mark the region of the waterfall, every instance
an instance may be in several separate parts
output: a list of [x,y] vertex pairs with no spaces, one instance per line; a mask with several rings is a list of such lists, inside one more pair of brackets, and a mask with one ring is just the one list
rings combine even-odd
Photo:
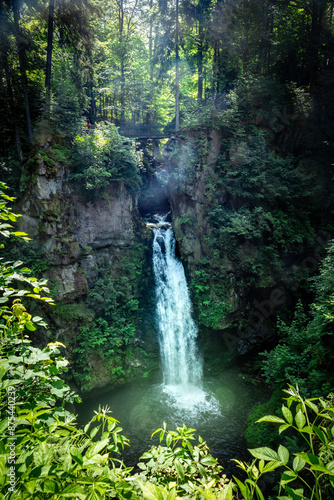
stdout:
[[156,287],[156,313],[164,382],[165,386],[176,389],[181,393],[190,395],[192,388],[200,389],[202,381],[202,360],[197,349],[196,342],[198,330],[192,316],[192,305],[182,262],[175,256],[175,241],[172,229],[168,223],[164,222],[164,217],[159,217],[160,224],[151,224],[154,233],[153,248],[153,268]]

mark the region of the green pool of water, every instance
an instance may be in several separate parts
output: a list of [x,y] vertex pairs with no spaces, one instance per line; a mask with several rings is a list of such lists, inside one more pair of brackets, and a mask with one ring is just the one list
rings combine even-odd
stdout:
[[126,465],[133,466],[139,461],[139,457],[154,444],[158,444],[158,437],[151,438],[152,432],[166,422],[168,429],[172,430],[184,424],[188,427],[194,428],[208,444],[212,453],[224,467],[227,472],[235,471],[231,458],[244,459],[248,457],[243,436],[246,425],[247,417],[252,407],[264,400],[264,393],[263,388],[244,383],[237,370],[230,369],[217,376],[204,378],[202,387],[177,387],[165,386],[161,383],[154,383],[144,378],[112,391],[97,395],[83,398],[83,403],[77,407],[79,424],[85,424],[93,415],[93,411],[97,409],[99,405],[109,407],[112,411],[112,416],[118,420],[123,430],[123,434],[130,439],[130,447],[126,447],[122,457]]

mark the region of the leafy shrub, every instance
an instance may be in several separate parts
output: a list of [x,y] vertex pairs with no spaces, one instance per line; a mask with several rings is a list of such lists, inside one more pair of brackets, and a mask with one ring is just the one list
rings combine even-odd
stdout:
[[319,276],[313,279],[316,296],[311,308],[311,318],[306,317],[301,301],[297,304],[292,322],[288,325],[282,321],[278,322],[277,329],[280,340],[277,346],[271,351],[262,353],[264,360],[262,364],[262,369],[267,381],[280,389],[287,383],[299,385],[302,395],[326,394],[334,389],[334,381],[331,364],[334,348],[332,340],[334,311],[333,305],[334,259],[334,246],[332,241],[329,248],[328,254],[321,267]]
[[222,277],[218,273],[203,265],[203,266],[196,270],[190,286],[196,306],[198,310],[198,319],[201,324],[211,328],[218,328],[231,309],[231,305],[226,298],[227,294],[227,288]]
[[211,498],[219,498],[224,496],[215,496],[225,487],[224,495],[232,490],[226,475],[222,475],[222,468],[209,452],[207,445],[200,436],[197,445],[193,444],[195,430],[185,427],[178,427],[176,431],[168,431],[165,422],[162,429],[156,429],[152,436],[159,432],[159,439],[161,444],[165,439],[166,445],[153,446],[150,450],[142,455],[140,459],[146,461],[137,463],[141,471],[137,476],[143,486],[144,493],[150,489],[144,482],[148,481],[159,487],[164,486],[168,491],[175,487],[179,495],[188,498],[209,498],[208,494],[215,495]]
[[114,124],[100,122],[91,130],[84,130],[76,136],[74,143],[75,147],[75,151],[73,156],[76,172],[72,174],[71,178],[83,181],[86,189],[91,190],[104,188],[112,182],[124,182],[128,190],[133,194],[137,192],[140,186],[140,179],[138,163],[140,158],[136,152],[134,143],[129,143],[129,140],[119,135],[118,130]]
[[280,477],[278,500],[298,500],[315,499],[319,500],[322,498],[321,481],[325,477],[333,487],[334,483],[334,460],[324,461],[319,457],[319,447],[324,458],[323,449],[332,450],[334,442],[333,421],[334,408],[328,406],[326,402],[320,398],[302,399],[298,389],[290,386],[283,391],[289,395],[286,399],[287,405],[283,404],[281,409],[283,418],[275,415],[266,415],[257,421],[279,424],[279,434],[287,430],[293,431],[304,445],[301,451],[293,453],[294,457],[292,459],[289,449],[282,445],[279,445],[277,452],[268,447],[263,447],[249,450],[255,459],[249,464],[234,460],[241,469],[245,471],[248,477],[244,483],[235,477],[236,482],[244,498],[249,499],[265,500],[258,483],[263,475],[278,469],[283,470]]
[[118,375],[120,381],[119,375],[129,375],[129,368],[127,362],[135,335],[140,313],[138,300],[139,292],[139,276],[142,276],[143,260],[142,256],[143,248],[139,245],[130,252],[130,263],[128,257],[121,257],[119,262],[111,267],[107,260],[101,263],[97,276],[87,296],[86,303],[91,314],[90,318],[84,325],[80,326],[75,349],[75,376],[82,388],[86,388],[86,384],[91,378],[88,361],[93,352],[97,352],[102,359],[108,360],[108,365],[115,376],[115,383]]
[[277,445],[278,437],[274,425],[270,426],[263,423],[259,425],[258,420],[265,414],[271,413],[273,414],[280,411],[281,401],[281,394],[279,390],[276,390],[268,401],[253,407],[247,418],[247,427],[245,433],[245,438],[247,443],[247,447],[266,446],[272,446]]
[[78,127],[78,122],[86,103],[83,102],[82,96],[80,96],[77,89],[71,80],[71,78],[64,78],[62,74],[59,78],[55,80],[55,84],[53,88],[54,92],[51,101],[51,106],[50,121],[57,133],[70,138],[74,137]]

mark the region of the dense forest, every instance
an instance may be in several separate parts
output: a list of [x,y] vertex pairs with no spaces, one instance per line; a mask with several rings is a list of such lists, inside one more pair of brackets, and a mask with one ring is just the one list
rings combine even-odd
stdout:
[[[333,1],[315,0],[0,0],[0,234],[1,238],[0,289],[0,499],[124,499],[334,499],[334,338],[334,182],[334,34]],[[251,409],[245,431],[249,462],[233,457],[241,475],[228,477],[204,440],[186,426],[170,429],[164,423],[156,432],[160,442],[143,454],[136,469],[123,464],[120,454],[129,441],[107,407],[97,408],[92,421],[81,428],[74,417],[82,395],[107,386],[116,387],[139,378],[156,378],[159,371],[159,353],[153,309],[152,233],[146,221],[153,213],[167,213],[175,235],[176,252],[185,267],[205,370],[218,376],[226,367],[237,365],[245,384],[263,387],[265,401]]]

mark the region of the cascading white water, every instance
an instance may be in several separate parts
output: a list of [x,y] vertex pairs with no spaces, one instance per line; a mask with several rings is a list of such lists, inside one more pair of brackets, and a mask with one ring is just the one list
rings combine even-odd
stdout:
[[202,381],[202,359],[197,350],[196,341],[198,330],[192,316],[192,305],[182,262],[175,256],[175,241],[172,229],[165,223],[155,225],[153,229],[154,233],[153,250],[153,268],[156,286],[156,312],[164,380],[165,386],[183,396],[193,397],[195,392],[199,394]]

